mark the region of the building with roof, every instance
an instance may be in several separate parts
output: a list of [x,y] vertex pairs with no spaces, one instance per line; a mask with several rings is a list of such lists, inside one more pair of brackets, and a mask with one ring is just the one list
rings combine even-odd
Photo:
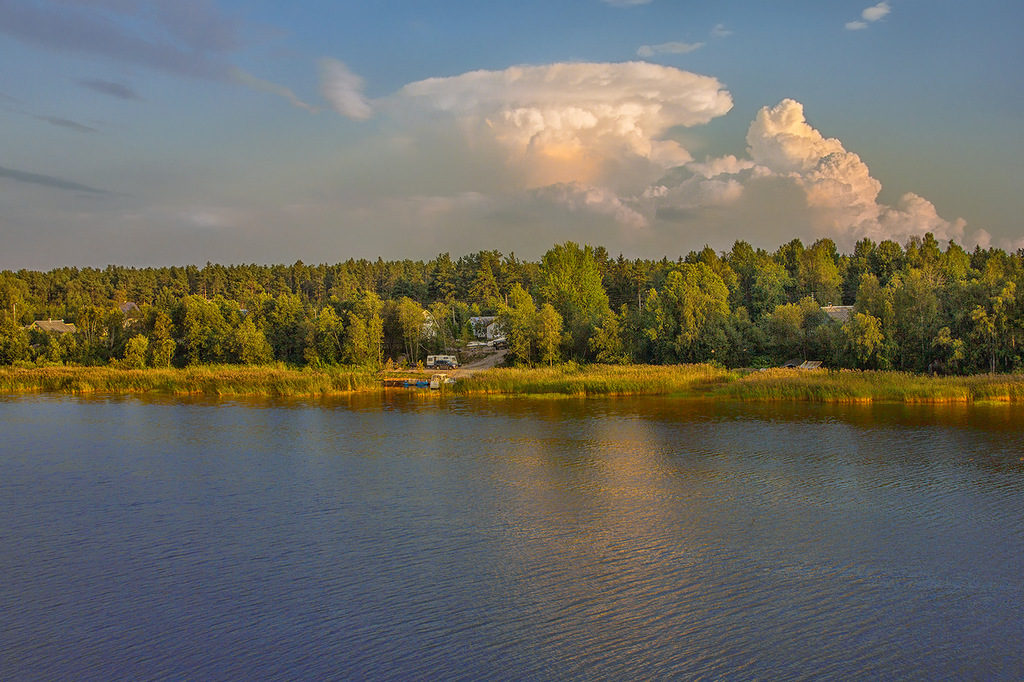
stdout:
[[853,313],[854,306],[829,306],[822,306],[822,311],[828,315],[833,320],[840,324],[847,324]]
[[63,320],[54,320],[38,320],[27,326],[26,329],[29,330],[35,329],[43,332],[61,334],[74,333],[78,330],[74,324],[64,322]]

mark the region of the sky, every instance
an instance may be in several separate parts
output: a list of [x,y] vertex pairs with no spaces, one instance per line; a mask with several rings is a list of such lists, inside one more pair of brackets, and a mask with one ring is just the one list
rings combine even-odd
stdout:
[[1024,54],[1019,37],[1024,7],[1018,0],[920,0],[854,1],[520,0],[514,3],[308,0],[0,0],[0,269],[258,263],[335,263],[351,258],[422,259],[494,249],[531,261],[563,241],[603,246],[614,256],[672,259],[707,245],[726,251],[738,238],[770,251],[796,237],[808,244],[826,236],[848,253],[859,238],[906,240],[929,232],[967,247],[1024,248]]

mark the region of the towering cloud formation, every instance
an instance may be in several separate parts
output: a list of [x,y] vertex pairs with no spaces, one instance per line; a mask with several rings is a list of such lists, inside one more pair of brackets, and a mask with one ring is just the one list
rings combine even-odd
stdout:
[[[911,193],[905,194],[895,207],[877,203],[882,184],[870,175],[869,169],[856,153],[847,151],[838,139],[824,137],[807,123],[801,103],[786,99],[776,106],[763,108],[749,127],[747,138],[749,161],[728,157],[688,165],[694,176],[675,186],[661,185],[648,190],[647,195],[662,197],[659,208],[664,212],[667,207],[692,208],[744,201],[760,202],[767,212],[777,212],[781,208],[797,222],[791,227],[817,235],[828,235],[847,246],[860,237],[905,239],[910,236],[933,232],[939,239],[962,238],[964,230],[963,220],[952,223],[940,218],[931,202]],[[767,187],[773,188],[773,192],[762,191]]]
[[[381,176],[390,178],[397,193],[406,184],[432,207],[442,206],[445,224],[495,219],[505,226],[514,225],[518,214],[534,230],[567,230],[566,237],[586,241],[597,237],[567,232],[588,227],[632,243],[670,244],[684,238],[725,244],[739,236],[770,244],[794,237],[831,237],[844,249],[863,237],[901,240],[930,231],[939,239],[963,238],[964,223],[943,220],[929,201],[906,193],[893,207],[878,203],[881,185],[858,155],[845,149],[838,139],[824,137],[806,121],[802,104],[788,99],[759,111],[747,130],[747,158],[729,156],[696,161],[677,139],[679,129],[706,123],[732,109],[732,98],[717,79],[645,62],[622,63],[563,63],[474,72],[410,83],[390,97],[372,102],[372,110],[383,115],[390,135],[380,157],[367,162],[388,164]],[[340,113],[357,119],[370,116],[371,104],[361,95],[361,81],[339,62],[325,61],[324,93]],[[468,191],[475,198],[471,204],[444,201],[444,196],[465,196]],[[423,226],[423,218],[408,217],[401,222]]]
[[672,126],[691,126],[707,122],[729,111],[733,102],[718,80],[659,65],[635,62],[616,64],[572,63],[508,68],[503,71],[476,71],[449,78],[434,78],[406,85],[395,97],[399,107],[447,113],[455,117],[467,136],[495,141],[507,156],[506,161],[521,170],[527,188],[574,182],[620,185],[623,178],[616,176],[625,163],[635,171],[638,161],[651,172],[680,165],[693,159],[686,149],[663,135]]

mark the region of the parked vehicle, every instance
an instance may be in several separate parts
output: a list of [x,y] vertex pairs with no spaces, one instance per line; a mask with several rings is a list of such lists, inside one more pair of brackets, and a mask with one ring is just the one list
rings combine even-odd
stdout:
[[453,355],[427,355],[426,366],[429,369],[453,369],[458,367],[459,365],[457,358]]

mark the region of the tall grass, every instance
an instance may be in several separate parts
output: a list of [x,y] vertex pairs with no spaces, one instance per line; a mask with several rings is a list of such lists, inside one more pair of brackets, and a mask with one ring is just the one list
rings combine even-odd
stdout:
[[726,370],[707,364],[663,366],[639,365],[591,365],[579,366],[571,363],[566,365],[543,368],[496,368],[480,372],[470,377],[460,379],[452,388],[453,392],[460,394],[519,395],[609,396],[644,395],[693,395],[705,392],[710,388],[735,379],[736,375]]
[[[464,377],[443,390],[462,395],[552,396],[703,396],[714,399],[760,401],[790,401],[844,403],[866,402],[941,403],[985,401],[1024,402],[1024,375],[979,375],[963,377],[930,377],[899,372],[804,370],[777,369],[741,375],[712,365],[649,366],[576,365],[571,363],[551,368],[495,368]],[[380,376],[368,370],[347,368],[294,369],[281,366],[257,367],[228,365],[167,369],[128,370],[111,367],[0,368],[0,392],[125,393],[296,396],[311,396],[383,391]]]
[[1024,402],[1024,376],[1012,375],[978,375],[962,377],[932,377],[899,372],[843,370],[838,371],[774,369],[750,374],[738,381],[718,387],[714,392],[718,397],[755,401],[794,401],[844,403],[867,402],[942,403],[984,401]]
[[104,367],[51,367],[26,369],[0,368],[0,391],[9,392],[41,391],[45,392],[88,393],[96,392],[120,394],[148,392],[174,394],[303,396],[340,394],[379,389],[380,381],[372,372],[339,368],[300,370],[281,367],[201,366],[182,369],[155,369],[133,370]]

